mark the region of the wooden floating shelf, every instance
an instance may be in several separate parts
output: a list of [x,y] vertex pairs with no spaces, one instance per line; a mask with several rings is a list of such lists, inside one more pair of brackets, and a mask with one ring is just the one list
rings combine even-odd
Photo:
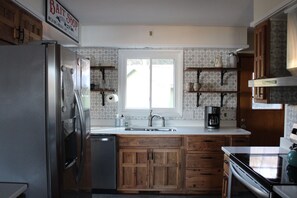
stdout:
[[102,79],[105,80],[105,70],[116,70],[115,66],[91,66],[89,67],[93,70],[100,70],[102,74]]
[[184,70],[187,71],[195,71],[199,70],[203,71],[201,70],[206,71],[219,71],[223,70],[234,71],[238,70],[238,68],[233,68],[217,67],[188,67]]
[[221,105],[219,106],[223,107],[223,102],[225,95],[229,94],[240,93],[237,91],[187,91],[187,93],[195,93],[197,94],[197,98],[196,107],[197,107],[201,106],[199,105],[200,97],[202,93],[219,93],[221,98]]
[[189,93],[239,93],[236,91],[186,91]]
[[92,89],[91,91],[100,92],[115,92],[115,89],[110,89],[100,88],[98,89],[97,87],[96,89]]
[[115,70],[116,69],[115,66],[90,66],[90,68],[96,70],[96,69],[99,70],[106,69],[111,70]]
[[223,84],[224,74],[228,72],[229,71],[235,71],[239,70],[236,68],[232,68],[216,67],[188,67],[184,70],[187,71],[196,71],[197,73],[197,82],[199,83],[200,76],[201,72],[206,71],[217,71],[221,72],[221,87]]

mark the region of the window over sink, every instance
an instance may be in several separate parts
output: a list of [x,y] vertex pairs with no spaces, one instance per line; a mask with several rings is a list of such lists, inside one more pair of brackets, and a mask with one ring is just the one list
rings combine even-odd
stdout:
[[149,110],[153,110],[155,113],[159,113],[163,116],[178,116],[182,114],[182,100],[183,92],[182,94],[183,80],[183,50],[119,50],[119,109],[121,114],[143,116],[148,116]]

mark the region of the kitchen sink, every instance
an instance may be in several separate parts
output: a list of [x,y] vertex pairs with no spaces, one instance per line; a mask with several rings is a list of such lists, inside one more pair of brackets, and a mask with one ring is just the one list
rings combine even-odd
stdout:
[[173,127],[128,127],[124,129],[127,131],[159,131],[170,132],[177,131],[177,129]]

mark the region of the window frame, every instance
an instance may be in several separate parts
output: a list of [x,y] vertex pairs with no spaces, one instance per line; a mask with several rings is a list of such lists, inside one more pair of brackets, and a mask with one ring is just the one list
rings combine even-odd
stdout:
[[[182,116],[183,100],[183,50],[153,50],[155,49],[147,50],[142,50],[119,50],[119,73],[118,77],[119,81],[118,91],[119,97],[118,107],[119,113],[129,116],[148,116],[150,110],[153,110],[154,113],[158,113],[164,116],[168,116],[175,117]],[[126,97],[126,78],[127,66],[126,68],[127,59],[163,59],[161,58],[174,59],[174,88],[175,92],[174,101],[174,108],[161,108],[139,109],[125,109]],[[150,76],[150,82],[151,80],[151,74]]]

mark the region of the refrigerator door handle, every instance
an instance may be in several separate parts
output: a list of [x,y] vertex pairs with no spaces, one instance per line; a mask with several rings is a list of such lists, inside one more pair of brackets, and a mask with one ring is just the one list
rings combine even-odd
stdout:
[[85,116],[84,114],[82,102],[79,94],[77,90],[75,90],[74,93],[77,106],[79,114],[79,121],[81,129],[80,132],[80,145],[81,143],[80,149],[80,153],[79,164],[76,165],[78,165],[77,168],[76,182],[79,182],[82,176],[84,160],[84,134],[86,134],[86,131]]

